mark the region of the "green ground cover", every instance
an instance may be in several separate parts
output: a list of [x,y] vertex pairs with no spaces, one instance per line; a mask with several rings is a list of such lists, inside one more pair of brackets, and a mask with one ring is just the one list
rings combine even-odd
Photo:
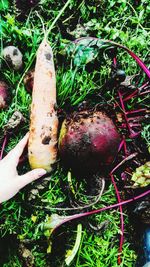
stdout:
[[[105,80],[109,77],[111,63],[110,58],[102,54],[97,57],[102,63],[98,65],[91,60],[89,65],[83,55],[81,64],[80,59],[74,54],[69,45],[73,39],[83,36],[92,36],[104,39],[109,39],[124,45],[133,51],[149,66],[149,58],[150,28],[148,16],[150,12],[149,0],[135,1],[100,1],[96,0],[86,1],[71,0],[67,8],[53,27],[48,38],[53,48],[55,61],[57,80],[57,97],[58,107],[66,110],[70,109],[76,109],[79,104],[93,96],[100,91]],[[74,246],[78,221],[64,225],[53,237],[52,253],[46,253],[50,242],[39,225],[54,212],[63,215],[71,214],[66,211],[58,211],[55,207],[61,202],[68,202],[67,191],[68,183],[67,176],[62,167],[58,166],[57,170],[53,173],[49,182],[43,191],[39,191],[35,201],[28,201],[28,194],[35,185],[29,185],[11,200],[1,205],[0,212],[0,266],[7,267],[36,266],[34,267],[65,266],[64,260],[66,251]],[[15,110],[21,111],[25,118],[25,123],[20,127],[19,132],[12,134],[5,149],[5,155],[15,145],[29,128],[29,122],[31,95],[26,91],[23,81],[24,75],[26,71],[33,68],[35,64],[35,55],[38,47],[44,35],[43,27],[48,29],[64,5],[65,1],[42,0],[31,8],[27,8],[30,1],[20,1],[22,10],[17,5],[19,1],[12,1],[2,0],[0,4],[0,36],[1,50],[8,45],[17,46],[23,54],[24,65],[22,71],[18,72],[13,70],[0,58],[1,63],[0,78],[9,84],[11,91],[11,100],[7,109],[0,111],[0,128],[2,129]],[[125,208],[124,207],[125,229],[125,239],[122,254],[122,263],[118,265],[117,260],[120,231],[120,217],[119,210],[113,210],[104,212],[81,221],[82,225],[82,234],[78,252],[71,265],[77,267],[86,266],[101,267],[134,266],[137,255],[134,241],[131,237],[134,231],[131,225]],[[122,50],[119,50],[117,57],[122,69],[129,75],[133,75],[141,71],[134,60]],[[108,182],[106,189],[99,202],[91,208],[103,207],[117,202],[113,185]],[[84,194],[85,185],[83,181],[78,187],[77,198],[88,201]],[[108,101],[113,102],[115,93],[110,89],[102,95]],[[104,222],[104,227],[99,231],[90,230],[89,223],[99,224]],[[143,123],[143,139],[148,143],[148,126]],[[18,168],[21,173],[29,170],[29,165],[26,161]],[[39,208],[42,200],[50,209]],[[26,248],[29,254],[27,261],[23,255]],[[76,178],[73,176],[73,184],[76,189]],[[1,143],[3,139],[3,133],[1,129]],[[86,53],[91,56],[93,50]],[[138,102],[143,101],[139,97]]]

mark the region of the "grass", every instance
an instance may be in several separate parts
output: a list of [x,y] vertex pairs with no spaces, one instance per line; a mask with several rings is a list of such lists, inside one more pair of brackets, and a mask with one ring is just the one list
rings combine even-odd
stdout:
[[[49,35],[49,40],[54,50],[55,62],[57,73],[57,92],[58,106],[66,111],[73,109],[77,109],[78,104],[88,98],[89,99],[99,92],[105,80],[110,74],[110,60],[107,55],[100,53],[98,62],[94,59],[88,64],[84,63],[81,67],[74,63],[80,59],[69,48],[71,33],[76,28],[76,24],[79,23],[83,26],[82,33],[83,36],[88,35],[106,39],[110,39],[125,45],[136,53],[148,66],[149,64],[148,58],[150,38],[149,32],[150,28],[148,16],[149,8],[149,1],[143,0],[139,3],[138,1],[100,1],[95,0],[91,1],[72,1],[59,20],[54,26]],[[15,145],[28,129],[29,125],[29,120],[31,96],[24,88],[23,79],[26,71],[35,66],[35,55],[39,44],[44,36],[43,27],[49,28],[65,3],[64,1],[53,1],[43,0],[33,8],[29,9],[22,21],[18,19],[19,12],[16,7],[15,1],[2,0],[0,4],[1,19],[0,22],[0,36],[1,50],[8,45],[16,45],[23,53],[24,66],[21,72],[14,71],[5,64],[2,58],[0,58],[1,67],[0,72],[1,79],[6,81],[9,84],[11,93],[11,101],[8,108],[0,113],[0,129],[4,128],[3,127],[16,109],[20,110],[26,119],[25,124],[20,128],[18,133],[13,133],[4,152],[6,153]],[[29,185],[24,189],[13,199],[1,205],[0,214],[0,253],[1,251],[0,265],[4,267],[21,267],[23,263],[23,259],[18,252],[18,243],[25,240],[29,240],[28,248],[30,249],[35,260],[35,267],[58,266],[63,266],[65,252],[68,248],[73,247],[75,241],[76,223],[70,224],[62,227],[53,239],[54,246],[52,255],[47,254],[47,239],[39,226],[41,222],[45,221],[47,216],[59,211],[55,210],[47,210],[35,208],[27,200],[28,193],[34,185]],[[107,221],[108,225],[103,231],[97,232],[92,232],[88,226],[87,221],[82,221],[83,227],[82,239],[78,253],[71,265],[73,267],[82,267],[86,266],[101,267],[105,266],[118,267],[117,258],[120,228],[119,212],[112,210],[87,219],[92,223],[101,223]],[[47,201],[48,205],[54,207],[59,203],[64,201],[68,202],[67,177],[59,165],[57,171],[53,173],[50,181],[43,191],[39,193],[34,205],[40,205],[41,200]],[[128,216],[124,207],[125,217],[125,240],[123,248],[121,267],[130,266],[134,265],[136,258],[136,253],[133,241],[130,236],[133,230],[129,223]],[[131,75],[141,72],[134,60],[123,51],[119,50],[118,55],[118,59],[121,68],[125,70],[126,74]],[[110,183],[100,201],[95,208],[105,205],[109,205],[116,202],[115,191]],[[114,102],[114,91],[110,88],[104,95],[105,102]],[[148,146],[149,138],[147,125],[143,125],[143,141]],[[79,186],[78,191],[79,199],[85,190],[84,183]],[[19,168],[21,172],[25,172],[30,169],[27,163]],[[0,137],[3,137],[2,129]],[[135,105],[133,101],[131,108]],[[67,214],[64,211],[60,214]],[[138,98],[139,102],[143,100]],[[76,179],[74,183],[76,187]]]

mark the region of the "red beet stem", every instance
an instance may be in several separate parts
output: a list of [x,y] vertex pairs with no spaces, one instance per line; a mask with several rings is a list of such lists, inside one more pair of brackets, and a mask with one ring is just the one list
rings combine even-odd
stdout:
[[128,118],[128,121],[131,122],[138,122],[145,117],[143,116],[145,115],[139,115],[141,116],[136,116]]
[[127,154],[127,147],[125,138],[124,136],[119,146],[118,151],[119,153],[123,146],[124,150],[124,153],[127,157],[128,152]]
[[141,127],[141,124],[139,123],[130,123],[130,126],[133,127]]
[[119,203],[113,204],[109,206],[104,207],[99,209],[86,212],[82,213],[76,214],[69,216],[60,223],[55,229],[56,229],[63,224],[67,222],[81,218],[92,215],[97,214],[104,211],[119,207],[120,206],[125,205],[137,200],[150,194],[150,190],[147,190],[147,191],[139,195],[129,199],[121,202]]
[[137,89],[139,90],[137,91],[140,91],[148,85],[149,85],[149,81],[145,83]]
[[119,146],[118,151],[119,153],[120,151],[124,145],[124,139],[122,139]]
[[129,133],[131,132],[131,130],[128,120],[126,113],[125,107],[123,101],[122,96],[120,92],[118,92],[121,105],[121,107],[124,113],[124,115],[126,122]]
[[125,158],[120,162],[116,165],[110,173],[110,175],[114,173],[119,167],[127,161],[132,159],[133,158],[137,156],[137,153],[134,153],[130,155]]
[[[125,109],[124,103],[123,101],[121,92],[119,91],[118,93],[121,105],[121,107],[123,111],[124,116],[128,130],[130,139],[131,138],[136,138],[141,132],[142,131],[136,132],[134,131],[131,126],[129,122],[130,119],[132,119],[127,117],[128,113]],[[145,109],[140,109],[133,112],[138,112],[139,110],[142,111],[140,110],[144,111],[143,110],[145,111]],[[122,123],[122,128],[124,128],[124,126]]]
[[138,89],[136,89],[133,93],[124,98],[124,102],[129,100],[136,96],[138,92]]
[[141,134],[141,131],[134,133],[136,132],[132,131],[129,136],[131,138],[135,138]]
[[[142,95],[149,94],[150,92],[150,90],[144,91],[139,93],[140,88],[143,88],[141,87],[137,89],[134,91],[134,92],[123,99],[124,102],[136,97],[138,97]],[[118,105],[117,103],[116,106]]]
[[142,92],[138,95],[141,96],[139,95],[149,94],[150,92],[150,90],[149,90]]
[[147,75],[150,80],[150,71],[140,59],[139,57],[127,48],[126,47],[122,47],[133,57],[131,58],[134,58],[138,64],[143,70]]
[[146,111],[148,109],[143,108],[143,109],[134,110],[130,111],[126,111],[126,114],[132,114]]
[[128,155],[127,148],[127,144],[125,138],[124,139],[124,153],[126,157]]
[[114,56],[113,61],[114,66],[118,65],[117,64],[117,58],[115,57]]

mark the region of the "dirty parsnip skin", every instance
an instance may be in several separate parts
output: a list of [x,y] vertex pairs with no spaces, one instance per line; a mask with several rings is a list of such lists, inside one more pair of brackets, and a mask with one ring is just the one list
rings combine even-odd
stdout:
[[56,81],[54,64],[53,59],[53,54],[52,50],[50,46],[45,39],[40,45],[37,54],[35,70],[34,79],[32,98],[31,110],[30,121],[30,130],[28,152],[29,158],[29,162],[32,169],[37,168],[44,168],[47,172],[51,172],[56,161],[57,157],[57,142],[58,120],[57,113],[55,109],[56,103]]

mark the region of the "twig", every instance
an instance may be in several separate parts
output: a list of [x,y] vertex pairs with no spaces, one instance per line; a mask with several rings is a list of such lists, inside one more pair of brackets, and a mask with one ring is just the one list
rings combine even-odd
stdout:
[[4,138],[1,150],[0,155],[0,159],[1,161],[3,157],[3,153],[7,142],[7,135],[5,135]]

